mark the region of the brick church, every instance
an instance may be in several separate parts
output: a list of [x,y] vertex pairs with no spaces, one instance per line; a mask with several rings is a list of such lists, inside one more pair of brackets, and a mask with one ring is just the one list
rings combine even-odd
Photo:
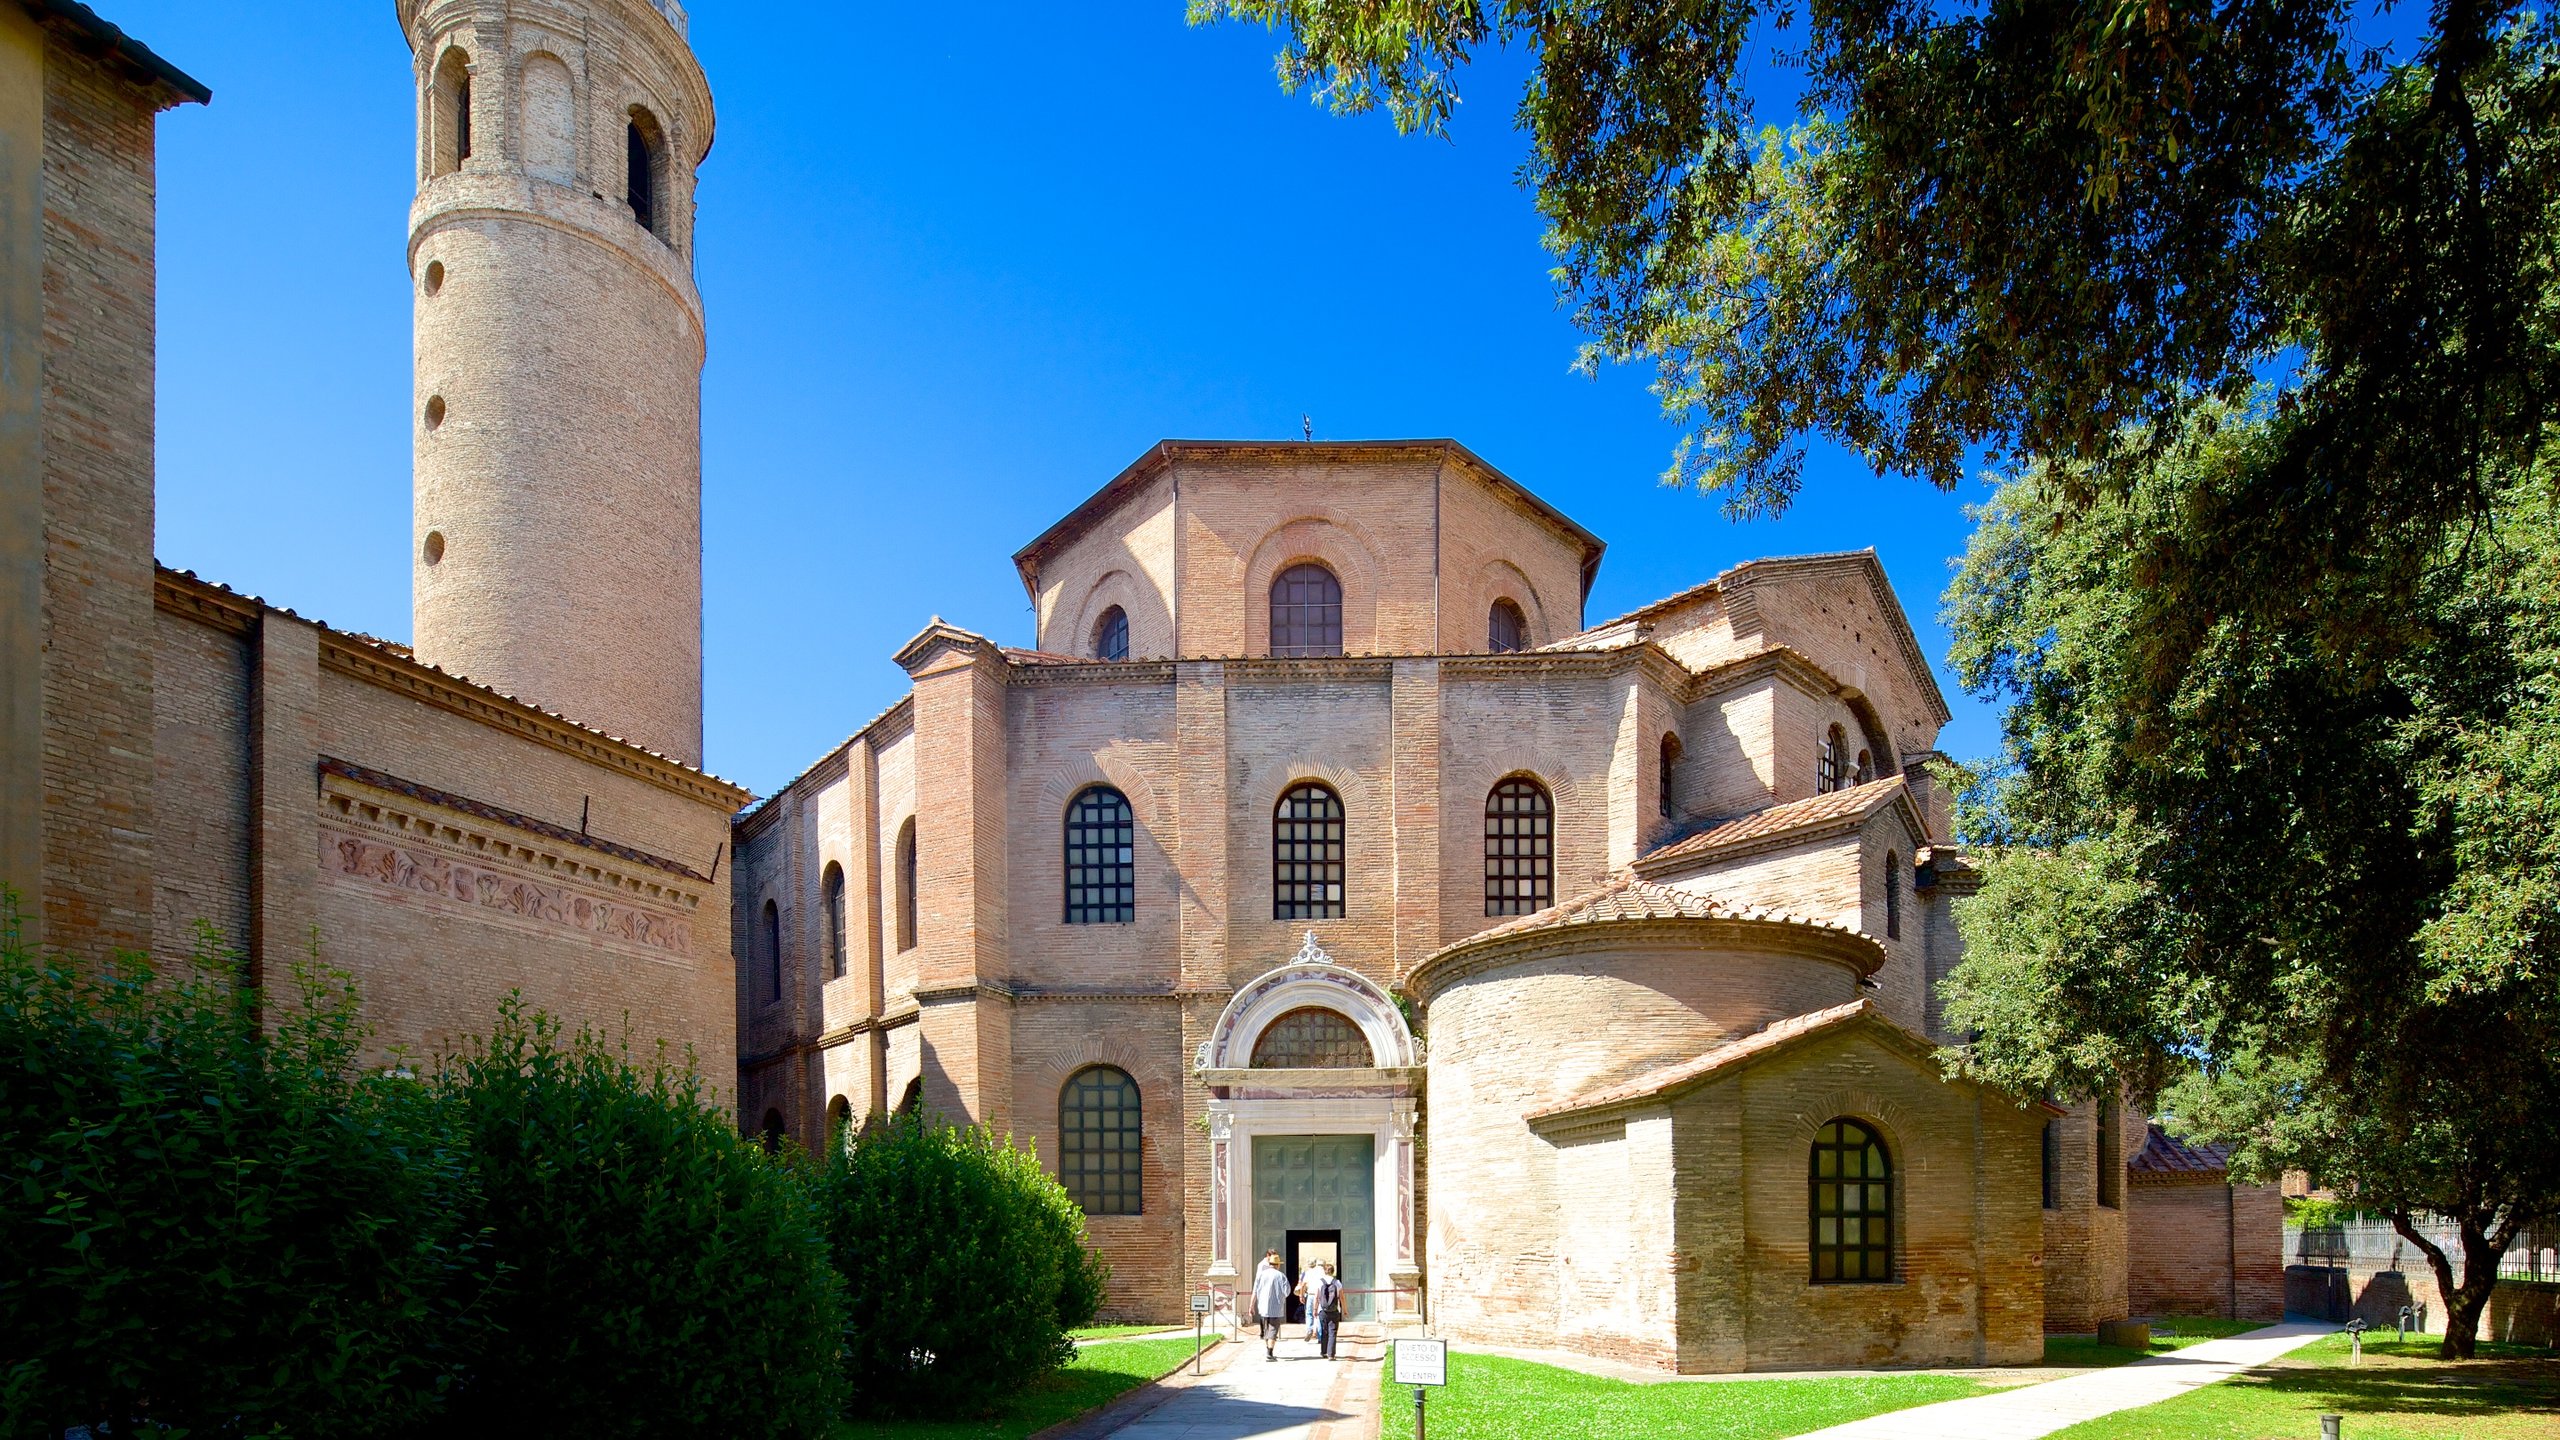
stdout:
[[[266,976],[310,948],[354,972],[382,1046],[432,1055],[483,1029],[508,990],[567,1017],[689,1047],[755,1131],[822,1144],[831,1125],[901,1108],[987,1123],[1031,1143],[1086,1211],[1122,1316],[1176,1317],[1190,1294],[1239,1289],[1263,1251],[1335,1258],[1365,1317],[1690,1371],[2035,1361],[2044,1336],[2139,1312],[2280,1310],[2276,1202],[2112,1100],[2066,1108],[1986,1089],[1942,1070],[1936,988],[1961,957],[1950,907],[1972,884],[1929,769],[1946,702],[1872,551],[1754,561],[1614,620],[1585,615],[1602,541],[1457,442],[1161,442],[1013,556],[1038,621],[1028,649],[935,619],[898,653],[910,693],[761,802],[701,769],[700,299],[692,284],[693,174],[711,145],[712,101],[675,0],[401,0],[420,118],[408,247],[417,318],[412,643],[345,633],[151,560],[152,132],[157,111],[211,98],[182,71],[71,0],[0,0],[0,275],[1,468],[0,875],[22,893],[29,936],[69,955],[182,954],[208,919]],[[662,516],[640,545],[593,546],[594,515]]]

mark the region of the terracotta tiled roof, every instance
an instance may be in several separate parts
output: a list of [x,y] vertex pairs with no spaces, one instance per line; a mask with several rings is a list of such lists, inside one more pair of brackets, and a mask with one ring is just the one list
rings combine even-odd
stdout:
[[2130,1173],[2164,1175],[2187,1174],[2221,1174],[2228,1171],[2229,1146],[2220,1144],[2191,1144],[2170,1136],[2155,1122],[2148,1126],[2144,1144],[2126,1166]]
[[1658,1096],[1799,1041],[1871,1017],[1893,1026],[1875,1000],[1863,998],[1844,1004],[1780,1020],[1748,1036],[1708,1051],[1696,1058],[1652,1071],[1625,1082],[1594,1091],[1527,1113],[1529,1121]]
[[1446,949],[1450,949],[1531,932],[1620,921],[1683,919],[1737,919],[1796,924],[1845,933],[1855,933],[1838,923],[1767,908],[1736,906],[1708,895],[1661,885],[1622,871],[1598,887],[1556,905],[1467,936]]
[[1834,821],[1860,819],[1904,794],[1907,787],[1903,776],[1895,776],[1775,806],[1724,821],[1651,852],[1637,863],[1648,871],[1670,862],[1705,855],[1728,847]]

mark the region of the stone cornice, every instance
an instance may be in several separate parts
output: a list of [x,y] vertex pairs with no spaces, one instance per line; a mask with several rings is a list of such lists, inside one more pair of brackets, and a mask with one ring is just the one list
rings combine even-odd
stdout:
[[1453,984],[1497,968],[1611,950],[1632,943],[1662,945],[1665,941],[1696,948],[1728,948],[1837,964],[1862,981],[1882,966],[1884,955],[1879,943],[1858,932],[1794,920],[1739,917],[1686,917],[1631,918],[1526,931],[1487,938],[1479,945],[1460,940],[1418,963],[1398,981],[1396,989],[1423,1006]]
[[[563,826],[484,802],[459,796],[390,774],[324,755],[317,760],[324,793],[329,791],[332,778],[368,788],[385,796],[396,796],[461,814],[481,821],[518,830],[556,846],[574,846],[632,865],[664,871],[707,886],[712,877],[682,862],[570,830]],[[590,864],[590,874],[601,874]]]

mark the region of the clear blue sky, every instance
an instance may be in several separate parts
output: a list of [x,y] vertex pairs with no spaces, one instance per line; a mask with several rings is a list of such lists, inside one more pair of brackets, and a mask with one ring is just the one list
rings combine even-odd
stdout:
[[[1783,522],[1733,525],[1710,500],[1656,484],[1674,439],[1636,373],[1570,374],[1577,334],[1556,303],[1510,120],[1519,72],[1501,61],[1476,70],[1454,142],[1398,138],[1382,117],[1336,118],[1275,87],[1268,33],[1184,25],[1181,0],[1085,6],[695,3],[691,35],[716,95],[719,133],[699,185],[698,275],[711,318],[704,409],[709,765],[760,792],[775,788],[895,698],[905,679],[887,657],[934,613],[1012,644],[1030,641],[1030,611],[1007,556],[1160,437],[1295,437],[1306,413],[1320,438],[1454,436],[1608,541],[1590,618],[1615,614],[1754,556],[1876,546],[1931,656],[1944,656],[1938,597],[1967,530],[1958,497],[1818,454],[1801,503]],[[410,305],[403,250],[413,151],[409,59],[387,0],[228,5],[196,0],[96,0],[101,12],[210,85],[215,103],[161,119],[159,546],[162,559],[345,628],[408,636]],[[1957,717],[1941,743],[1962,759],[1994,749],[1997,719],[1940,674]]]

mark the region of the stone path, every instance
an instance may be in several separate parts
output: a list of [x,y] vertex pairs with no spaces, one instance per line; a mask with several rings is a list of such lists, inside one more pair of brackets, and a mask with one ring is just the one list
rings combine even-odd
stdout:
[[2153,1404],[2271,1361],[2307,1342],[2338,1330],[2333,1324],[2286,1323],[2132,1362],[2020,1388],[1897,1411],[1813,1432],[1800,1440],[2032,1440],[2084,1421],[2122,1410]]
[[1313,1344],[1295,1337],[1281,1341],[1278,1362],[1264,1360],[1259,1344],[1248,1337],[1220,1372],[1173,1392],[1166,1400],[1105,1433],[1115,1440],[1334,1440],[1334,1436],[1374,1435],[1379,1390],[1376,1346],[1342,1346],[1343,1358],[1328,1362],[1315,1357]]

